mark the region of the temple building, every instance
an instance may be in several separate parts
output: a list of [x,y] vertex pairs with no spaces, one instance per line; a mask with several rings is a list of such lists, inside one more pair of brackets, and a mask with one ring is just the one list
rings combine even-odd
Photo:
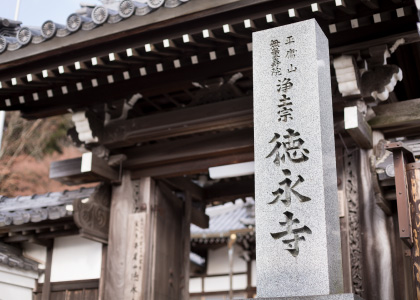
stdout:
[[[80,9],[68,16],[66,24],[55,23],[53,11],[43,24],[26,24],[0,18],[0,110],[20,112],[22,118],[33,120],[70,114],[74,126],[67,132],[74,144],[85,152],[77,158],[53,162],[50,166],[50,178],[70,186],[66,191],[16,197],[8,195],[0,196],[0,299],[87,299],[201,300],[254,298],[259,288],[256,279],[255,248],[253,94],[253,32],[312,19],[316,20],[329,41],[332,95],[341,241],[342,268],[345,292],[354,293],[366,299],[415,299],[416,287],[420,287],[419,258],[415,251],[418,240],[413,202],[406,173],[417,170],[416,160],[420,155],[420,70],[419,2],[412,0],[299,0],[292,1],[247,0],[124,0],[95,6],[82,4]],[[287,70],[280,70],[274,59],[271,72],[287,80]],[[276,46],[272,45],[272,56],[277,57]],[[84,188],[70,187],[92,184]]]

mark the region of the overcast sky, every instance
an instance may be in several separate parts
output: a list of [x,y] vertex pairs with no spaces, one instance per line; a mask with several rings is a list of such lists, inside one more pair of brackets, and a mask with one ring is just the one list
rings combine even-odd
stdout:
[[[97,0],[21,0],[20,9],[18,20],[22,21],[23,25],[36,26],[41,26],[44,21],[51,20],[57,23],[65,24],[68,15],[74,12],[80,7],[79,3],[82,2],[96,4],[100,2]],[[17,0],[0,0],[0,17],[12,19],[14,18]]]

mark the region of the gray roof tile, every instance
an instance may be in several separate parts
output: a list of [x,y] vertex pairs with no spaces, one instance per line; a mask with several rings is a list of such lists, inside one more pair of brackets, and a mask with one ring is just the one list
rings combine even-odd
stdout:
[[248,228],[249,225],[252,225],[254,218],[254,200],[251,198],[247,198],[245,203],[241,200],[236,200],[235,204],[231,203],[227,203],[223,205],[206,208],[206,213],[210,216],[209,228],[203,229],[193,224],[191,226],[191,232],[192,238],[210,236],[214,237],[218,235],[222,236],[226,236],[230,231]]
[[142,16],[156,11],[161,7],[174,8],[190,0],[123,0],[119,3],[110,5],[103,4],[92,8],[90,5],[85,5],[74,13],[70,14],[65,25],[57,24],[49,20],[44,22],[39,28],[26,26],[21,26],[21,22],[17,22],[6,19],[0,18],[0,54],[7,50],[14,51],[30,44],[36,44],[44,42],[51,38],[56,37],[62,38],[81,30],[88,31],[92,30],[103,24],[107,23],[111,24],[118,23],[126,19],[138,16]]
[[72,215],[72,212],[67,210],[66,205],[72,204],[75,199],[79,199],[88,198],[93,192],[95,188],[82,188],[78,190],[59,192],[49,193],[40,195],[24,196],[9,198],[0,195],[0,227],[12,225],[20,225],[31,222],[38,222],[49,219],[53,220]]

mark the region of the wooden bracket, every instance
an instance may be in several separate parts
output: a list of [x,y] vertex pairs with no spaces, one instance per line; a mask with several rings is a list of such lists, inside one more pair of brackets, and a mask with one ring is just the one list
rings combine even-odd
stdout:
[[402,142],[385,144],[385,148],[393,153],[394,166],[395,172],[395,181],[397,197],[397,204],[400,238],[410,247],[412,248],[413,242],[410,205],[408,190],[406,170],[407,170],[407,164],[411,164],[415,162],[414,156],[411,150],[406,147]]
[[50,178],[61,182],[68,185],[75,185],[103,181],[115,183],[119,183],[121,180],[121,168],[113,168],[108,165],[108,162],[103,159],[98,157],[91,152],[82,154],[84,155],[78,158],[52,162],[50,166]]
[[73,203],[74,210],[73,215],[75,223],[80,229],[80,235],[83,237],[106,244],[108,243],[108,238],[110,214],[111,190],[111,186],[106,184],[101,184],[88,199],[76,199]]
[[362,113],[358,109],[356,105],[351,107],[344,107],[344,116],[345,128],[346,130],[357,144],[360,147],[364,149],[371,149],[373,145],[372,136],[372,130],[370,126],[366,121]]

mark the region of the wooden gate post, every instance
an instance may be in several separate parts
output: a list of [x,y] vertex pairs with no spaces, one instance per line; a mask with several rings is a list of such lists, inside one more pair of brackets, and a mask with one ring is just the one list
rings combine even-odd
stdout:
[[415,299],[420,300],[420,256],[419,241],[420,219],[420,163],[416,163],[412,151],[400,142],[386,144],[385,148],[393,153],[393,157],[395,173],[395,180],[397,197],[398,219],[400,233],[400,237],[411,249],[411,254],[413,269],[413,282]]
[[411,214],[412,233],[413,245],[411,249],[411,254],[413,265],[413,276],[415,287],[415,291],[416,299],[420,300],[420,249],[419,244],[420,222],[420,163],[412,163],[407,165],[407,182],[410,202]]

